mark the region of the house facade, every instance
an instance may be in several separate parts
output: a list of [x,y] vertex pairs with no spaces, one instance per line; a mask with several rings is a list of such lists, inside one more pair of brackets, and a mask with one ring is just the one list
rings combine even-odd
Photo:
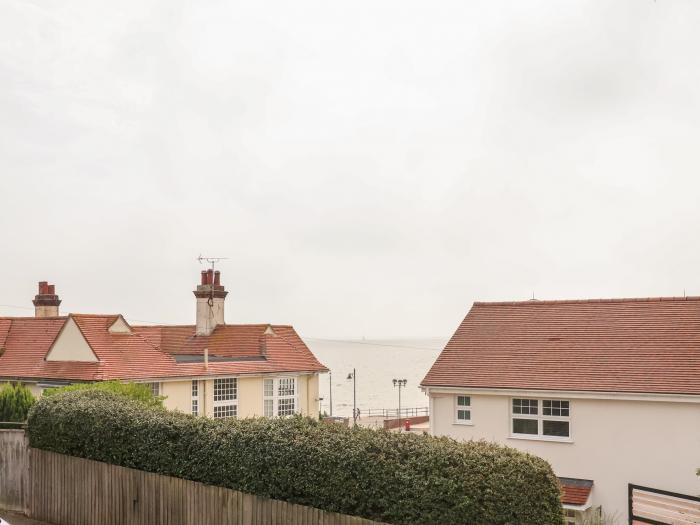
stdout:
[[167,408],[193,414],[218,418],[263,416],[272,417],[296,414],[318,417],[319,397],[319,374],[327,371],[291,326],[266,324],[230,325],[224,322],[224,303],[227,293],[220,281],[220,272],[202,271],[201,282],[194,292],[196,299],[196,321],[194,325],[131,326],[122,315],[70,314],[63,316],[59,314],[60,301],[53,286],[45,282],[39,283],[39,292],[34,300],[35,317],[0,317],[0,382],[10,381],[24,383],[38,396],[45,388],[75,383],[114,380],[147,383],[156,394],[165,396],[164,404]]
[[560,479],[568,523],[580,523],[586,515],[600,510],[624,523],[628,516],[628,483],[691,495],[700,495],[700,479],[695,473],[700,464],[700,298],[666,298],[583,301],[534,301],[503,303],[475,303],[421,384],[430,399],[431,433],[466,440],[487,440],[510,446],[547,459]]

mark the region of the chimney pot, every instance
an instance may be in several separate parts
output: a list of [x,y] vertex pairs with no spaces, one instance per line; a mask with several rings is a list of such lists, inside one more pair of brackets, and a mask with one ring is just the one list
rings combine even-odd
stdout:
[[201,272],[201,283],[193,292],[197,299],[196,316],[196,336],[207,336],[211,334],[217,326],[225,324],[224,315],[224,300],[228,293],[220,283],[220,272],[211,269]]
[[33,301],[35,308],[35,317],[55,317],[59,315],[59,306],[61,301],[55,293],[55,285],[49,285],[47,281],[42,281],[38,283],[38,292]]

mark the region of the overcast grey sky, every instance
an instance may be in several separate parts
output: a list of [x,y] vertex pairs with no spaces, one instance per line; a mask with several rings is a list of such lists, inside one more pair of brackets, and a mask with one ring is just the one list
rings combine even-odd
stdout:
[[[204,1],[0,0],[0,304],[30,307],[38,279],[56,283],[64,312],[123,313],[128,319],[173,323],[193,323],[198,253],[231,257],[220,265],[228,290],[227,322],[292,322],[302,334],[317,336],[448,336],[475,300],[577,298],[700,294],[700,4],[697,0],[497,1]],[[0,315],[27,315],[32,311],[0,305]]]

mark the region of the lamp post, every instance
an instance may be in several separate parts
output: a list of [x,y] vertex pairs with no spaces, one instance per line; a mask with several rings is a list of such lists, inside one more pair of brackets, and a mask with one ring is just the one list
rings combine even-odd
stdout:
[[398,401],[399,399],[397,418],[399,421],[399,431],[401,431],[401,421],[400,423],[401,415],[401,389],[406,387],[407,381],[406,379],[393,379],[393,384],[395,388],[398,387]]
[[356,371],[354,367],[352,372],[347,375],[347,380],[353,380],[353,426],[356,426],[357,422],[357,417],[358,417],[356,405]]
[[329,397],[330,413],[330,417],[334,416],[333,415],[333,409],[332,388],[332,373],[329,369]]

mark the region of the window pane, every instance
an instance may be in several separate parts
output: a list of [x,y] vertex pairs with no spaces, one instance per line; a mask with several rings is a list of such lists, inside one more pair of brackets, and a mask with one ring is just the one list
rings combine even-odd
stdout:
[[465,421],[470,421],[471,417],[470,416],[470,410],[458,410],[457,412],[457,416],[458,420]]
[[531,419],[519,419],[513,418],[513,433],[518,434],[538,435],[538,421]]
[[470,406],[470,397],[468,396],[458,396],[457,398],[457,402],[458,406],[466,406],[466,407]]
[[272,379],[265,379],[264,382],[264,396],[267,397],[273,397],[274,393],[274,380]]
[[538,411],[538,400],[528,399],[513,399],[513,414],[537,415]]
[[197,380],[193,380],[192,382],[191,389],[191,393],[192,397],[197,397],[198,395],[198,382]]
[[237,413],[237,405],[224,405],[222,406],[214,406],[214,418],[225,418],[236,417]]
[[569,401],[553,400],[543,400],[543,415],[547,416],[568,417],[569,415]]
[[561,416],[566,417],[570,415],[569,411],[570,409],[569,405],[569,401],[561,401]]
[[274,417],[273,400],[271,399],[267,399],[265,400],[264,401],[264,416],[267,417]]
[[236,378],[227,378],[223,379],[214,379],[214,401],[234,400],[237,399],[237,382]]
[[192,400],[192,405],[191,409],[192,415],[198,415],[198,401],[195,399]]
[[295,393],[295,378],[279,378],[278,393],[279,396],[293,396]]
[[286,416],[293,415],[295,411],[295,400],[292,398],[288,398],[286,399],[280,399],[278,402],[278,416]]
[[149,387],[154,397],[155,396],[159,396],[160,394],[160,383],[158,382],[154,382],[150,383],[145,383],[146,386]]
[[543,420],[543,435],[550,436],[565,437],[569,436],[569,421],[559,421]]

